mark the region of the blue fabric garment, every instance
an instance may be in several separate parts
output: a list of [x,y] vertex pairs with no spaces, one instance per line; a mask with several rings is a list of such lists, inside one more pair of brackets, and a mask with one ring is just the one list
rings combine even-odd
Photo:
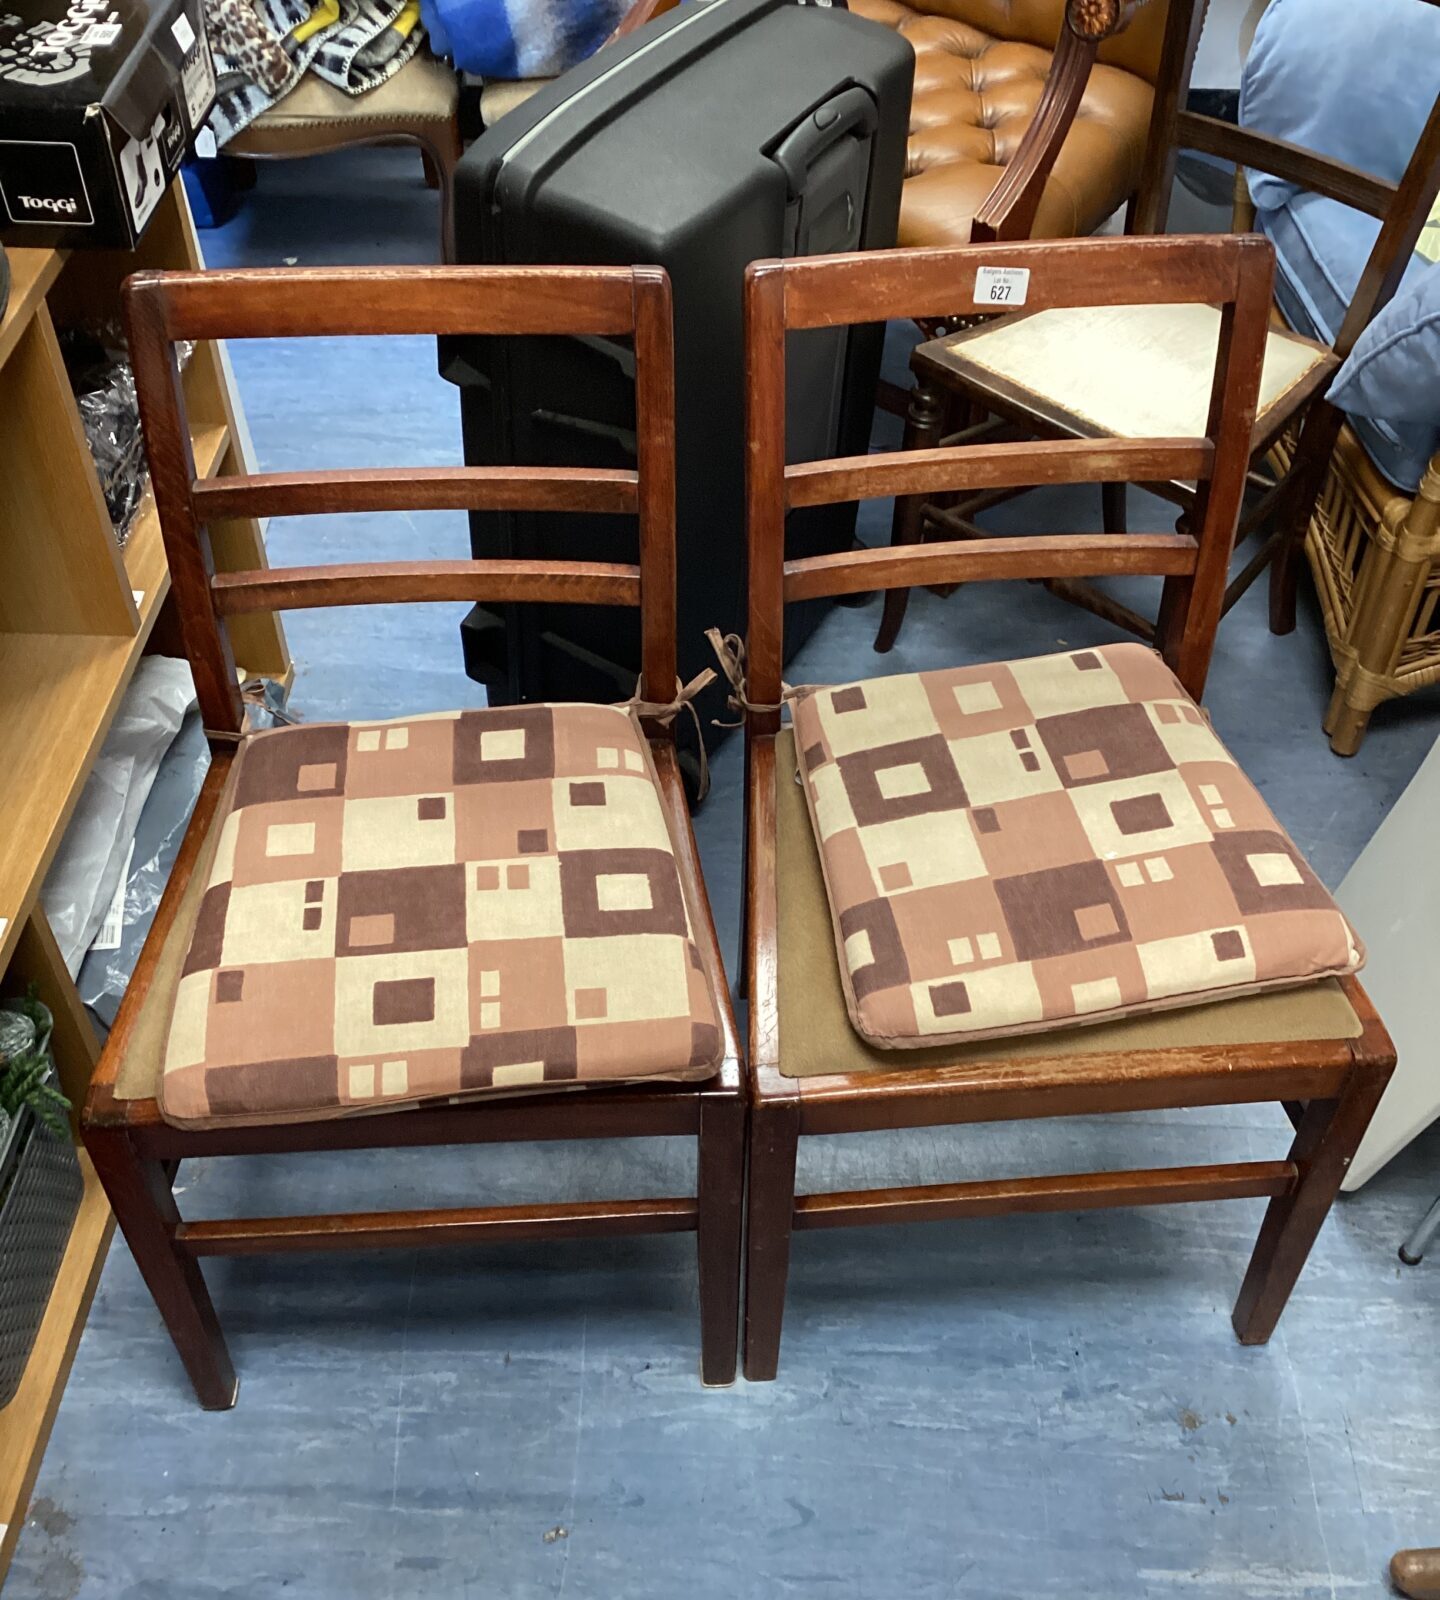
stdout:
[[437,53],[451,57],[460,69],[489,79],[512,80],[555,76],[593,54],[616,27],[628,7],[628,0],[420,0],[422,20]]
[[[1242,126],[1279,137],[1393,182],[1400,180],[1440,86],[1440,7],[1415,0],[1273,0],[1259,20],[1242,76],[1238,117]],[[1290,182],[1252,170],[1248,188],[1258,208],[1279,206],[1298,191]]]
[[[1426,333],[1417,345],[1401,335],[1425,313],[1412,309],[1414,293],[1433,280],[1440,289],[1440,271],[1418,255],[1412,256],[1395,298],[1379,313],[1332,384],[1328,397],[1349,414],[1352,425],[1380,471],[1400,488],[1413,492],[1440,438],[1440,326]],[[1329,344],[1336,336],[1380,227],[1377,220],[1319,195],[1299,191],[1284,205],[1257,213],[1257,225],[1271,240],[1277,251],[1276,298],[1291,327]],[[1412,393],[1428,359],[1429,380],[1423,385],[1429,400],[1428,415]],[[1362,387],[1353,382],[1361,353],[1368,352],[1358,369],[1365,379]],[[1440,300],[1432,288],[1427,303],[1440,313]]]
[[[1240,124],[1325,154],[1395,183],[1401,179],[1440,87],[1440,7],[1412,0],[1271,0],[1258,25],[1241,81]],[[1422,257],[1413,256],[1392,303],[1381,311],[1332,385],[1328,396],[1343,409],[1379,470],[1400,488],[1413,492],[1440,438],[1440,331],[1411,305],[1411,295],[1434,271]],[[1251,169],[1247,184],[1257,207],[1256,225],[1274,244],[1277,254],[1276,299],[1293,328],[1327,343],[1334,342],[1380,228],[1376,219],[1268,174]],[[1428,361],[1429,414],[1412,395]]]
[[1416,483],[1429,457],[1440,445],[1440,265],[1415,257],[1421,269],[1409,274],[1393,299],[1362,334],[1331,387],[1330,398],[1361,424],[1367,419],[1377,419],[1373,425],[1390,430],[1400,439],[1413,439],[1415,446],[1411,458]]

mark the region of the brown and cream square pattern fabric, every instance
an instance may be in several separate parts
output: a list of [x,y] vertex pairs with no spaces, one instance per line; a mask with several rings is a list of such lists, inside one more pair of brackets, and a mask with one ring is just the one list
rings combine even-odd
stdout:
[[1325,889],[1161,657],[1140,644],[1123,644],[1036,658],[799,690],[792,706],[799,761],[825,879],[851,1021],[870,1043],[899,1049],[1029,1032],[1302,983],[1357,970],[1363,958],[1357,938]]
[[241,747],[229,783],[214,860],[174,1003],[159,1103],[166,1120],[189,1126],[329,1117],[516,1090],[651,1078],[698,1079],[711,1076],[721,1051],[717,1008],[699,951],[648,746],[632,715],[618,706],[530,705],[381,722],[293,727],[251,735]]

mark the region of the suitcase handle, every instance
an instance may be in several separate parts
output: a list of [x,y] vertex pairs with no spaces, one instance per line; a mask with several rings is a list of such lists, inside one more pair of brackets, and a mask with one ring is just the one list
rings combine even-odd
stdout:
[[847,135],[858,132],[865,136],[872,135],[878,126],[878,112],[874,101],[864,89],[852,86],[822,103],[785,136],[771,154],[771,158],[786,175],[790,202],[799,199],[806,192],[808,172],[825,153]]

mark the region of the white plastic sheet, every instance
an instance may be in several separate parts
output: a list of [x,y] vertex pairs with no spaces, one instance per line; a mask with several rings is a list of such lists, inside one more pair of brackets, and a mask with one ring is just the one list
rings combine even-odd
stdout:
[[80,798],[74,817],[41,892],[44,909],[70,972],[74,976],[113,899],[140,816],[161,761],[195,698],[191,671],[186,661],[157,656],[142,657]]

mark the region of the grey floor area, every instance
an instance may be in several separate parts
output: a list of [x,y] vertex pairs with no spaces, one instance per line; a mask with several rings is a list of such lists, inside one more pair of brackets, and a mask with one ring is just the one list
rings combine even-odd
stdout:
[[[670,1600],[741,1596],[884,1600],[954,1597],[1361,1597],[1385,1593],[1384,1564],[1397,1545],[1440,1542],[1440,1259],[1406,1270],[1395,1247],[1440,1183],[1440,1139],[1432,1133],[1334,1213],[1271,1345],[1239,1349],[1227,1316],[1261,1212],[1258,1202],[821,1233],[796,1241],[780,1381],[711,1392],[699,1386],[693,1248],[685,1238],[463,1252],[220,1262],[209,1273],[243,1381],[237,1410],[209,1416],[197,1408],[122,1242],[112,1252],[47,1456],[5,1600],[401,1600]],[[1329,883],[1338,881],[1440,730],[1440,697],[1383,710],[1356,760],[1333,758],[1318,728],[1331,677],[1313,604],[1292,638],[1271,638],[1257,591],[1224,624],[1207,701],[1215,722]],[[691,1151],[660,1142],[192,1163],[181,1172],[182,1205],[197,1215],[669,1191],[689,1173]],[[457,460],[457,408],[424,340],[345,344],[235,346],[235,370],[262,466]],[[804,1151],[801,1184],[816,1186],[1274,1155],[1286,1141],[1282,1112],[1263,1107],[828,1141]],[[403,151],[268,167],[238,220],[205,240],[212,264],[424,260],[432,244],[434,201]],[[481,699],[460,672],[453,607],[301,614],[290,621],[298,703],[311,717],[390,714]],[[1101,625],[1033,588],[1007,585],[918,598],[892,669],[1041,652],[1108,637]],[[276,559],[333,559],[353,551],[462,552],[459,517],[281,523],[271,534]],[[733,947],[737,909],[740,748],[729,742],[697,825],[720,925]],[[873,607],[832,613],[795,676],[844,679],[872,669]],[[1099,509],[1071,491],[1021,501],[1012,517],[1073,527]],[[862,526],[882,537],[889,508],[876,506]]]

